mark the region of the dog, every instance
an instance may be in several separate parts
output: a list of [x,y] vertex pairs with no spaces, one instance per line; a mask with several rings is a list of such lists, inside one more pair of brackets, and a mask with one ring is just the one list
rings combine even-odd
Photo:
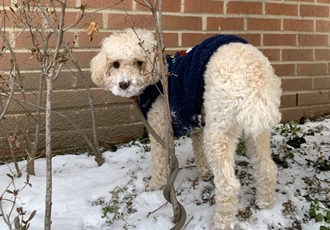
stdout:
[[[197,125],[201,128],[192,127],[188,124],[182,128],[172,127],[179,135],[185,132],[190,132],[199,179],[208,180],[214,176],[216,209],[209,227],[214,230],[235,229],[240,181],[235,177],[234,162],[235,151],[240,138],[244,139],[247,149],[247,154],[253,167],[256,186],[256,197],[255,204],[260,208],[271,208],[275,202],[275,187],[277,180],[277,167],[271,157],[270,142],[271,128],[280,122],[281,116],[279,109],[281,92],[281,80],[275,75],[274,71],[267,58],[255,47],[238,37],[230,37],[229,41],[222,44],[208,45],[218,39],[226,39],[225,34],[220,36],[205,41],[193,48],[190,52],[166,57],[169,66],[178,62],[185,62],[188,68],[178,73],[169,71],[168,78],[182,83],[181,78],[187,78],[181,72],[190,72],[199,82],[195,84],[189,80],[191,85],[202,85],[202,90],[198,89],[192,93],[187,93],[194,96],[192,100],[199,101],[199,105],[188,106],[181,115],[184,116],[189,109],[193,111],[189,119],[193,120],[192,126]],[[142,109],[149,103],[146,113],[149,123],[160,137],[164,139],[164,98],[159,91],[159,66],[156,61],[158,57],[155,51],[157,43],[152,33],[142,29],[128,29],[124,32],[113,34],[103,40],[101,50],[91,61],[91,78],[95,84],[109,90],[115,95],[126,97],[139,96]],[[152,177],[146,187],[148,191],[162,189],[166,183],[165,156],[163,147],[150,135],[150,143],[152,151],[153,166]],[[171,113],[174,125],[179,125],[181,117],[176,115],[182,111],[172,111],[171,107]],[[150,87],[158,90],[158,94],[151,100],[146,92],[150,91]],[[202,67],[196,67],[196,59],[198,63],[203,58]],[[173,99],[169,100],[174,100],[182,94],[176,92]],[[186,91],[183,87],[180,92]]]

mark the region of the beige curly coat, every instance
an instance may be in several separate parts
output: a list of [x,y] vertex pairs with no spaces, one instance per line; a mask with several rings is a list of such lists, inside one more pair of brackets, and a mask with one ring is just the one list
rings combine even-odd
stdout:
[[[255,171],[254,176],[256,183],[256,205],[260,208],[271,208],[275,201],[275,186],[277,178],[277,168],[271,157],[270,146],[270,129],[280,121],[281,115],[279,111],[281,88],[281,81],[275,74],[267,58],[257,49],[250,44],[232,43],[220,47],[213,55],[208,63],[204,76],[205,80],[204,109],[205,128],[191,134],[197,167],[200,179],[205,180],[214,174],[216,210],[211,223],[211,229],[217,230],[235,228],[240,182],[235,178],[234,157],[237,144],[240,137],[245,140],[248,155]],[[148,85],[157,83],[159,79],[153,72],[154,49],[156,42],[152,34],[144,30],[134,30],[129,29],[123,33],[114,34],[104,40],[100,53],[91,62],[92,80],[99,86],[111,90],[113,94],[125,97],[138,96]],[[162,189],[166,182],[165,169],[165,157],[163,147],[150,135],[153,162],[154,166],[151,179],[146,190]],[[164,136],[164,98],[160,95],[154,103],[148,114],[148,122],[160,136]]]

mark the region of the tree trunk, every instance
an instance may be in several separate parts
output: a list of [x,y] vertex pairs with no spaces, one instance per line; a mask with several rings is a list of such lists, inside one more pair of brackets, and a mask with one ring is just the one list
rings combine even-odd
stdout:
[[52,199],[52,145],[51,132],[51,128],[52,122],[51,124],[52,102],[52,98],[53,78],[54,67],[52,67],[52,71],[51,72],[47,74],[46,79],[47,84],[46,103],[46,185],[45,208],[45,213],[44,230],[51,230],[51,221]]

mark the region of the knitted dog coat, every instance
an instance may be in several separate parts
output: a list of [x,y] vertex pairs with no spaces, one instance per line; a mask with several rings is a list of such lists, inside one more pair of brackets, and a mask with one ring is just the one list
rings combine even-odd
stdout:
[[[247,44],[247,41],[239,37],[231,35],[216,35],[205,40],[187,53],[183,52],[179,52],[172,56],[167,55],[168,69],[169,73],[168,82],[170,110],[171,110],[173,132],[175,137],[183,136],[192,131],[197,127],[201,127],[201,113],[203,101],[204,85],[204,79],[203,75],[206,69],[206,65],[213,54],[220,46],[235,42]],[[139,103],[144,116],[147,117],[147,114],[153,103],[163,90],[161,83],[159,81],[157,84],[148,86],[139,97]]]

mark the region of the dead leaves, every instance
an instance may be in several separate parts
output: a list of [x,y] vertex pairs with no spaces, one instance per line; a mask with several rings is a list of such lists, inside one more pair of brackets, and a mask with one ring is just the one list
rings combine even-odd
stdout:
[[87,34],[90,38],[90,42],[93,41],[93,34],[98,31],[98,26],[95,22],[91,22],[88,27],[87,30]]

